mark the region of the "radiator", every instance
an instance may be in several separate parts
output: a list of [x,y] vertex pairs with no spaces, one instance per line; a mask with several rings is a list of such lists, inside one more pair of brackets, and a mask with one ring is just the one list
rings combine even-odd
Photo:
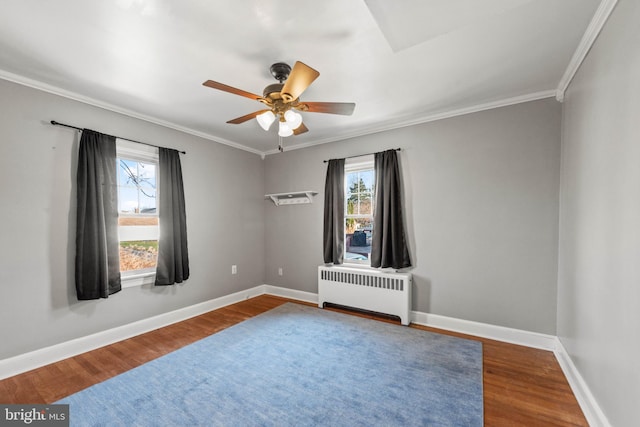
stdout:
[[410,321],[411,295],[411,274],[405,273],[371,271],[357,268],[351,268],[339,266],[318,266],[318,306],[323,309],[325,303],[330,303],[398,316],[403,325],[409,325]]

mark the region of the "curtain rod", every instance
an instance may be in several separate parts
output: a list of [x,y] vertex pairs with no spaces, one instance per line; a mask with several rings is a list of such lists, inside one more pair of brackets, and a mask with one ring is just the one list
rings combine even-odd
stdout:
[[[78,127],[58,122],[54,120],[49,121],[53,125],[66,127],[78,130],[78,131],[82,131],[84,129]],[[114,136],[116,138],[124,140],[141,144],[145,145],[160,148],[164,148],[153,144],[143,142],[135,140]],[[184,151],[179,151],[179,153],[186,154],[186,152]]]
[[[345,157],[345,159],[350,158],[360,157],[370,155],[375,154],[377,153],[373,152],[371,153],[367,153],[358,155],[350,156]],[[396,151],[401,151],[401,148],[395,148],[397,149],[392,149]],[[322,161],[325,163],[326,163],[331,159],[327,160]]]

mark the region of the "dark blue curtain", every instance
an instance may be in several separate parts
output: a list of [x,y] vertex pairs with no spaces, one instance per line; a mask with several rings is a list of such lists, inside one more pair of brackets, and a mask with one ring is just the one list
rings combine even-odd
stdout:
[[186,213],[182,174],[179,151],[160,147],[159,152],[159,212],[160,234],[155,285],[172,285],[176,283],[180,283],[189,278],[189,265],[187,241]]
[[110,295],[121,290],[119,255],[116,169],[116,150],[115,137],[84,129],[80,141],[77,174],[77,214],[76,237],[75,278],[78,300],[106,298]]
[[401,178],[397,157],[396,150],[389,150],[375,154],[375,165],[376,187],[374,217],[374,223],[372,239],[371,267],[384,268],[389,267],[397,269],[406,268],[411,266],[405,235],[403,209]]

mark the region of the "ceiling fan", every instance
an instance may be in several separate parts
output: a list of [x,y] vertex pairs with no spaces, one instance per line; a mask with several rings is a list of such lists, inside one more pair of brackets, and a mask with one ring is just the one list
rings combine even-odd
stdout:
[[304,133],[309,130],[302,122],[302,116],[295,111],[336,114],[343,115],[352,115],[356,103],[316,102],[301,101],[299,97],[319,75],[319,72],[299,61],[294,64],[293,70],[287,63],[275,63],[270,68],[271,73],[279,83],[271,84],[264,88],[262,97],[212,80],[207,80],[203,85],[212,88],[249,98],[263,103],[266,108],[228,121],[226,122],[232,124],[240,124],[255,118],[264,130],[268,130],[273,122],[278,119],[279,127],[278,136],[285,137]]

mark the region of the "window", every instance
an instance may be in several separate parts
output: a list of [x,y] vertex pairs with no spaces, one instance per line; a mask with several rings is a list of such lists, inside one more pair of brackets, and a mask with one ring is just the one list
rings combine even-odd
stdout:
[[120,268],[123,286],[135,286],[150,282],[155,272],[157,260],[159,231],[157,189],[158,153],[157,148],[118,139],[116,142],[117,152],[118,220],[118,227],[120,247]]
[[375,190],[375,175],[373,157],[368,155],[364,160],[360,157],[351,162],[347,159],[345,166],[345,262],[370,264],[371,240],[373,228],[373,214]]

